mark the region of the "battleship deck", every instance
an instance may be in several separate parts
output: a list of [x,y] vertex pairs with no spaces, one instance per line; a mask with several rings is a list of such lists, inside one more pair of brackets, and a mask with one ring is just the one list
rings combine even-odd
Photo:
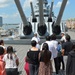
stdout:
[[[23,72],[19,75],[26,75],[25,71],[24,70],[24,63],[25,63],[24,59],[26,55],[27,51],[31,46],[30,45],[30,39],[23,39],[19,40],[12,40],[12,41],[7,43],[6,41],[5,44],[6,47],[10,45],[14,47],[17,52],[16,52],[19,58],[20,63],[19,67],[18,67],[20,72]],[[71,31],[68,32],[71,37],[73,42],[75,42],[75,32]],[[45,39],[41,39],[41,43],[40,44],[45,41]],[[55,75],[54,73],[53,75]],[[12,44],[12,42],[13,42],[13,43]]]

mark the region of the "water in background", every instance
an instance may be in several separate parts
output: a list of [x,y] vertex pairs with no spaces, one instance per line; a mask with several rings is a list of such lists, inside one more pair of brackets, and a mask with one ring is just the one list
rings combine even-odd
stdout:
[[19,28],[19,24],[3,24],[2,28],[6,30],[11,29],[15,29]]

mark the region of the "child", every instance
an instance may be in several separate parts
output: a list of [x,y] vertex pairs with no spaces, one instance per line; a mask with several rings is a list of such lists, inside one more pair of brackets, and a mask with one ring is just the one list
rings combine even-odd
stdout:
[[5,66],[5,62],[1,59],[3,59],[4,50],[3,47],[0,47],[0,75],[6,75]]

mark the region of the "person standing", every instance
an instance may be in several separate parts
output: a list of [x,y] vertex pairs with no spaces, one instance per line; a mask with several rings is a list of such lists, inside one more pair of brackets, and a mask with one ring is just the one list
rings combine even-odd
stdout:
[[59,70],[61,70],[61,62],[62,64],[62,70],[66,69],[65,68],[63,57],[62,52],[61,53],[62,47],[61,42],[58,42],[57,51],[58,51],[58,55],[57,55],[59,63]]
[[31,43],[31,47],[32,45],[31,49],[29,49],[28,53],[27,51],[27,56],[26,57],[28,58],[29,68],[29,75],[38,75],[38,72],[39,62],[38,58],[40,50],[37,48],[36,49],[36,44],[37,44],[35,40],[32,40]]
[[63,32],[61,32],[61,37],[60,41],[63,43],[67,41],[66,40],[65,33]]
[[5,46],[4,45],[4,40],[0,40],[0,47],[3,47],[4,49],[4,53],[5,55],[7,51]]
[[34,33],[34,37],[32,37],[31,41],[35,40],[37,44],[36,43],[36,48],[40,49],[40,44],[39,46],[40,40],[40,39],[37,35],[37,33]]
[[17,56],[13,51],[13,47],[12,46],[8,46],[7,49],[7,53],[4,55],[3,60],[4,61],[6,65],[5,64],[6,71],[6,75],[18,75],[18,69],[17,68],[19,64],[19,60]]
[[67,61],[66,68],[66,75],[75,75],[75,43],[72,48],[72,51],[69,52]]
[[65,41],[62,45],[62,52],[64,56],[63,55],[65,65],[65,69],[66,69],[66,65],[68,53],[72,50],[73,43],[70,41],[71,37],[70,39],[70,35],[67,34],[66,37],[66,43]]
[[0,75],[6,75],[5,64],[4,60],[3,62],[3,57],[4,51],[3,47],[0,47]]
[[[54,47],[52,52],[53,52],[54,61],[56,74],[57,75],[59,74],[59,63],[57,55],[58,53],[57,49],[58,43],[57,39],[56,41],[56,36],[57,35],[53,34],[51,36],[51,41],[50,41]],[[54,66],[54,65],[53,64],[53,66]]]
[[51,53],[51,59],[52,61],[55,57],[54,54],[55,50],[54,52],[54,47],[52,43],[50,42],[51,38],[48,34],[46,37],[46,41],[41,44],[40,50],[42,50],[43,44],[46,43],[48,44],[49,50]]
[[39,54],[39,59],[40,63],[39,66],[39,70],[38,75],[52,75],[53,69],[52,68],[51,59],[50,61],[51,57],[51,52],[49,50],[48,44],[46,43],[44,43],[42,47],[42,50]]

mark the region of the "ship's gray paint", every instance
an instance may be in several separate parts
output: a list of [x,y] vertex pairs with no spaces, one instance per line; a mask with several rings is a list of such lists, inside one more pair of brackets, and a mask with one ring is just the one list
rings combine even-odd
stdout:
[[[53,27],[52,29],[52,24],[53,23],[49,22],[48,21],[49,16],[52,17],[53,21],[55,20],[56,24],[55,22],[55,25],[60,25],[61,31],[63,31],[61,20],[63,14],[67,1],[68,0],[63,0],[60,10],[56,21],[54,16],[56,15],[52,16],[53,4],[54,3],[53,0],[52,0],[51,5],[51,6],[52,7],[48,8],[48,1],[46,0],[36,0],[36,4],[35,8],[36,7],[34,12],[34,9],[32,3],[31,4],[32,15],[30,16],[28,20],[27,20],[25,15],[23,11],[19,0],[15,0],[15,2],[16,4],[22,19],[23,23],[24,24],[21,23],[20,31],[20,35],[21,37],[30,38],[34,36],[32,35],[36,32],[40,38],[43,37],[47,36],[49,34],[50,36],[53,32],[52,33]],[[32,27],[32,33],[28,35],[23,34],[23,28],[26,24],[27,26],[29,21],[30,22]],[[46,32],[43,36],[39,35],[38,30],[38,23],[41,27],[41,25],[46,25],[47,29],[47,30]],[[32,22],[32,19],[35,17],[37,20],[37,22]],[[50,13],[49,12],[50,9]]]
[[44,25],[44,20],[43,9],[43,5],[44,1],[43,3],[44,0],[39,0],[39,22],[40,26],[43,25]]
[[14,0],[18,9],[19,12],[24,25],[28,25],[28,23],[25,15],[23,11],[19,0]]
[[66,4],[68,0],[63,0],[59,13],[57,18],[56,21],[55,25],[60,25],[60,24],[63,14]]
[[34,10],[32,2],[30,2],[32,13],[33,18],[35,18],[34,11]]
[[51,4],[50,12],[49,17],[50,19],[52,17],[52,13],[54,1],[52,1]]

